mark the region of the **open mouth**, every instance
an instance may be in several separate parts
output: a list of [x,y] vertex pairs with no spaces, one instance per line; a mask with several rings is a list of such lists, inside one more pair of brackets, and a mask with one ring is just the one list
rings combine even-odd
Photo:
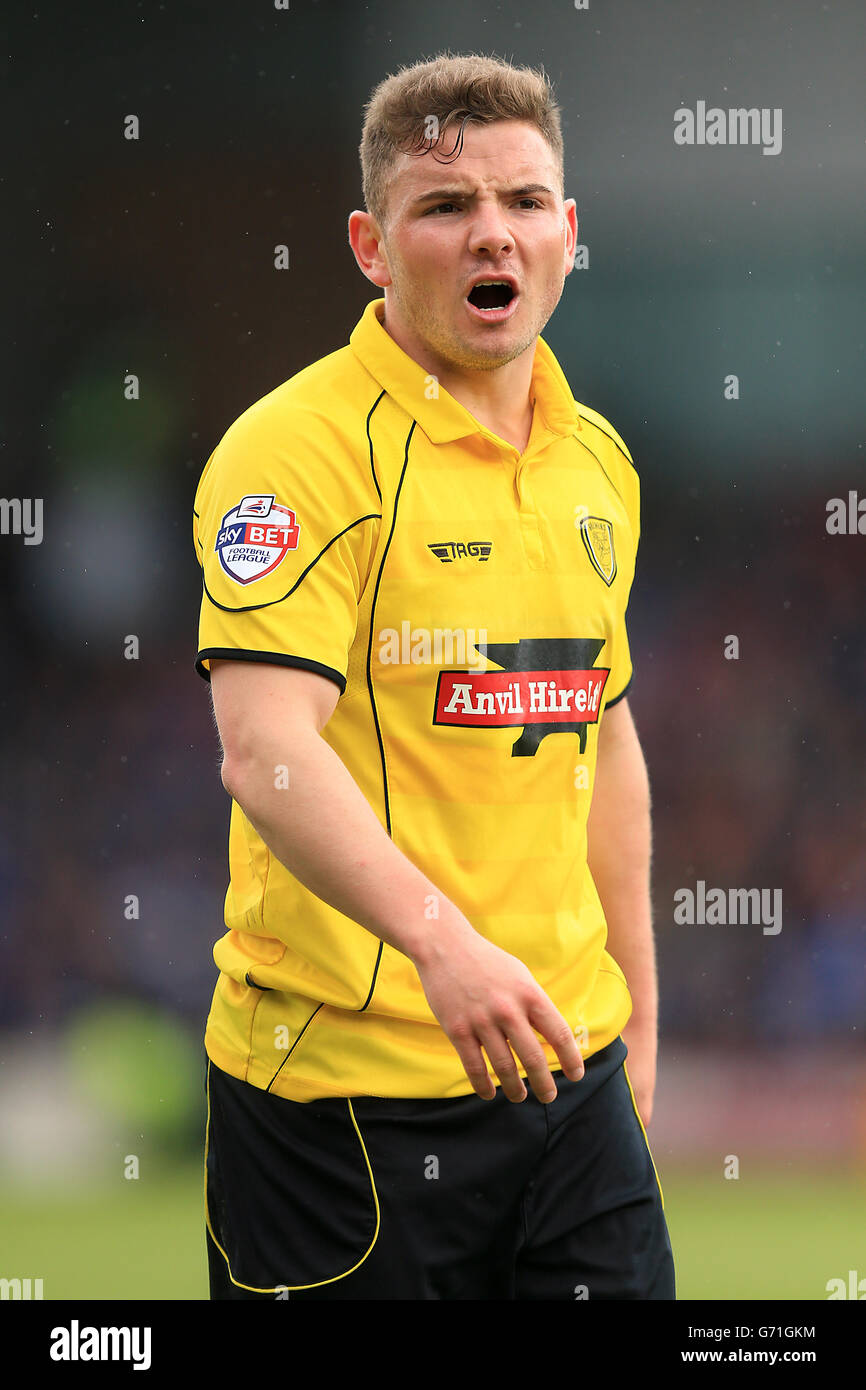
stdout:
[[475,285],[466,298],[476,309],[492,311],[500,310],[508,306],[514,297],[515,291],[509,283],[502,281],[485,281]]

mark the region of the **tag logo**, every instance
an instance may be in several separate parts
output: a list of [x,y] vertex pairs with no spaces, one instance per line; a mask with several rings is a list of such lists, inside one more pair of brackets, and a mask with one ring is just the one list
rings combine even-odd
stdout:
[[583,542],[593,566],[608,586],[612,584],[617,572],[617,567],[613,539],[613,528],[609,521],[597,517],[587,516],[582,518],[580,525],[580,531]]
[[246,496],[224,516],[214,547],[224,571],[234,582],[245,585],[271,574],[282,562],[288,551],[298,549],[300,528],[293,510],[275,502],[275,495],[256,494]]
[[428,547],[437,558],[444,563],[449,563],[461,558],[474,558],[482,562],[489,560],[492,550],[492,542],[486,541],[480,541],[462,542],[450,541],[441,543],[428,543]]

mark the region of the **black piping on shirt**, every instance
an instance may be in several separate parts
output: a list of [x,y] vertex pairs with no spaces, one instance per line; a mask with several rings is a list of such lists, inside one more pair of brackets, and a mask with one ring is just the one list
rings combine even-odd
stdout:
[[382,501],[382,495],[375,469],[373,446],[370,431],[370,420],[378,405],[386,394],[384,387],[366,417],[365,428],[369,447],[370,463],[373,480],[379,497],[380,505]]
[[[286,1055],[266,1088],[266,1092],[270,1092],[273,1085],[283,1067],[295,1049],[309,1026],[317,1014],[324,1005],[320,1002],[313,1011],[299,1032],[291,1048],[287,1051]],[[257,985],[256,988],[262,988]]]
[[[414,419],[405,442],[403,465],[395,497],[392,521],[376,580],[370,615],[370,626],[366,667],[368,690],[382,765],[384,806],[387,832],[390,837],[392,832],[386,756],[383,743],[373,687],[371,670],[373,637],[375,629],[375,610],[383,572],[396,524],[400,496],[408,464],[410,442],[417,423]],[[384,943],[380,939],[379,946],[368,995],[359,1012],[365,1011],[371,1002],[382,956]]]
[[239,607],[229,607],[218,602],[210,593],[207,587],[206,581],[203,580],[204,591],[210,601],[220,610],[231,613],[241,613],[259,610],[285,601],[298,587],[330,547],[345,534],[356,526],[369,519],[381,519],[380,514],[365,514],[345,527],[328,541],[319,553],[310,563],[287,592],[280,597],[265,603],[255,604]]

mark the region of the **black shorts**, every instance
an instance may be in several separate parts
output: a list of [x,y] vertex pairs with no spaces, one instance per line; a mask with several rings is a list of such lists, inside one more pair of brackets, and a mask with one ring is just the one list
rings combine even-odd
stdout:
[[491,1102],[472,1095],[449,1099],[408,1100],[361,1097],[292,1102],[237,1080],[208,1062],[208,1130],[206,1154],[207,1244],[211,1299],[409,1299],[674,1300],[673,1262],[658,1180],[623,1065],[628,1050],[619,1038],[586,1061],[585,1076],[575,1083],[556,1071],[557,1099],[545,1106],[532,1095],[512,1104],[499,1089]]

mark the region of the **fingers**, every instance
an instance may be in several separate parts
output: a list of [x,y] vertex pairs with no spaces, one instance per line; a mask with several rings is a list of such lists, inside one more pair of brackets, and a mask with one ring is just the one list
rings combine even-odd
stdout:
[[451,1040],[457,1051],[465,1071],[477,1095],[483,1099],[490,1100],[495,1097],[495,1084],[490,1076],[478,1040],[467,1030],[455,1029],[451,1036]]
[[[519,1072],[508,1040],[500,1029],[488,1029],[481,1034],[481,1040],[492,1067],[499,1080],[503,1090],[509,1100],[513,1102],[519,1102],[526,1098],[527,1091]],[[548,1071],[548,1076],[552,1084],[552,1079]]]
[[526,1080],[539,1102],[549,1103],[557,1098],[557,1086],[537,1033],[541,1033],[556,1051],[564,1073],[571,1080],[578,1080],[584,1075],[584,1064],[572,1030],[551,1003],[535,1015],[531,1027],[529,1021],[519,1020],[503,1028],[489,1028],[479,1033],[480,1041],[507,1098],[516,1103],[526,1099],[527,1090],[518,1068],[518,1060],[526,1074]]
[[548,1041],[557,1055],[565,1075],[571,1080],[579,1080],[584,1074],[584,1063],[573,1030],[552,1003],[545,996],[545,1000],[535,1012],[530,1013],[531,1026]]
[[[519,1102],[527,1098],[527,1084],[541,1103],[549,1103],[557,1097],[557,1087],[546,1052],[552,1048],[567,1079],[577,1082],[584,1074],[583,1060],[572,1028],[550,999],[519,961],[484,943],[481,980],[459,978],[456,983],[447,971],[444,984],[434,976],[424,984],[431,1006],[455,1048],[475,1093],[483,1099],[493,1099],[496,1093],[495,1077],[509,1101]],[[439,1003],[440,988],[444,999]],[[491,964],[486,960],[492,951]]]

